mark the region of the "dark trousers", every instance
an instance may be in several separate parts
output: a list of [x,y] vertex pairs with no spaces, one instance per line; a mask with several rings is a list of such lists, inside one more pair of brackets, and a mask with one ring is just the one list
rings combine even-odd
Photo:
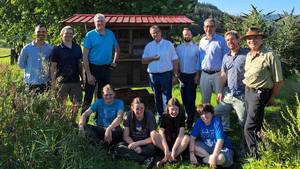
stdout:
[[50,85],[50,83],[48,82],[44,84],[36,84],[38,85],[31,84],[27,84],[28,87],[30,92],[32,91],[36,93],[37,94],[41,94],[49,89]]
[[[102,89],[105,85],[110,83],[111,75],[111,70],[109,66],[110,65],[99,65],[89,64],[91,74],[96,78],[97,83],[98,87],[97,92],[97,98],[102,98]],[[82,113],[80,114],[83,114],[89,107],[90,106],[93,99],[95,88],[96,86],[88,83],[87,77],[86,75],[86,80],[85,87],[84,91],[85,91],[84,99],[82,107]],[[88,117],[87,120],[88,122]]]
[[244,133],[246,142],[250,152],[251,153],[257,154],[257,142],[258,144],[257,132],[261,130],[263,121],[264,113],[264,109],[270,97],[272,92],[271,89],[259,89],[255,90],[252,89],[250,90],[246,88],[245,99],[246,103],[247,117],[244,128]]
[[168,72],[160,73],[150,73],[149,75],[150,85],[152,89],[154,94],[154,98],[157,112],[158,112],[160,116],[161,116],[164,111],[164,104],[167,104],[168,100],[172,97],[172,71],[166,71]]
[[[84,126],[84,129],[86,133],[86,135],[91,142],[91,143],[95,144],[100,142],[100,140],[104,140],[104,136],[105,134],[106,128],[99,126],[95,126],[87,124],[87,125]],[[121,127],[119,126],[113,129],[112,130],[112,140],[110,144],[110,145],[120,143],[118,142],[122,141],[122,137],[123,131]]]
[[153,144],[149,144],[142,146],[141,145],[142,152],[139,154],[137,153],[133,150],[128,148],[128,144],[125,142],[120,142],[120,143],[116,145],[113,149],[114,153],[117,154],[118,157],[123,158],[128,160],[132,160],[137,162],[141,164],[145,163],[144,162],[147,158],[155,156],[156,150],[155,146]]
[[196,110],[195,105],[196,93],[196,89],[197,85],[194,82],[194,80],[196,73],[191,74],[181,73],[180,74],[180,89],[181,95],[185,110],[188,116],[187,119],[187,128],[190,129],[191,129],[193,125],[195,112]]

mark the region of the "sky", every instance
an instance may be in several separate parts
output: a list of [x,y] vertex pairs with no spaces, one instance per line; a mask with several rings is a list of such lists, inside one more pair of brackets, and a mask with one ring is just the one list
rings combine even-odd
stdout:
[[209,3],[215,6],[222,11],[234,15],[239,15],[242,13],[240,12],[248,13],[252,10],[251,4],[253,4],[258,10],[262,10],[263,15],[264,14],[268,14],[266,13],[276,10],[275,14],[276,13],[282,14],[284,10],[285,11],[289,12],[294,8],[295,8],[294,13],[296,15],[300,15],[300,0],[198,0],[199,2],[204,3]]

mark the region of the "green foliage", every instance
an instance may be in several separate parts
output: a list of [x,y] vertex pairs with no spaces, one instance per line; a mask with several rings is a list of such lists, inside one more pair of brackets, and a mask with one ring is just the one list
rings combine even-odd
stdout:
[[[268,37],[266,39],[264,44],[267,48],[271,48],[275,54],[279,55],[282,62],[283,62],[284,74],[287,75],[288,71],[295,70],[300,70],[300,58],[299,54],[300,50],[300,36],[299,17],[294,15],[292,10],[290,14],[285,13],[276,17],[271,17],[273,12],[270,12],[266,14],[262,14],[262,10],[256,10],[258,9],[252,5],[252,11],[248,14],[243,13],[241,17],[224,16],[225,30],[237,30],[242,35],[244,35],[250,27],[257,27],[261,29]],[[241,45],[247,48],[247,46],[244,40]]]
[[295,112],[288,106],[281,112],[282,120],[281,125],[278,129],[274,129],[274,127],[271,128],[269,124],[265,123],[266,134],[266,138],[263,143],[260,147],[262,155],[262,160],[254,162],[253,166],[269,168],[300,168],[300,152],[298,151],[300,147],[299,140],[300,142],[300,104],[299,97],[297,97],[297,106]]
[[[189,14],[194,10],[194,7],[197,2],[196,0],[171,0],[153,1],[143,0],[135,1],[131,0],[127,1],[119,1],[105,0],[101,1],[85,0],[56,0],[52,1],[42,0],[34,1],[36,0],[16,0],[12,1],[8,0],[1,0],[0,13],[0,19],[1,23],[6,23],[0,25],[0,33],[11,47],[16,47],[18,52],[19,52],[24,43],[32,38],[35,25],[39,23],[44,23],[48,28],[49,38],[50,44],[56,44],[59,40],[59,32],[62,26],[60,21],[76,13],[100,13],[108,14],[112,13],[117,14]],[[83,36],[83,29],[79,28],[77,36],[77,40],[81,43]]]
[[65,113],[56,100],[52,93],[47,93],[38,95],[28,92],[16,67],[0,64],[0,116],[0,168],[12,168],[16,169],[31,168],[39,169],[40,168],[86,168],[109,168],[113,169],[128,166],[132,166],[132,168],[141,168],[137,164],[121,161],[113,161],[107,154],[100,145],[91,146],[85,138],[78,136],[76,129],[71,121],[63,115]]

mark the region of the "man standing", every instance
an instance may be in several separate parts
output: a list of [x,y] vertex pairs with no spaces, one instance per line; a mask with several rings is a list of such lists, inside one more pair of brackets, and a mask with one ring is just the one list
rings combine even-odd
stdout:
[[24,80],[30,91],[34,91],[36,93],[40,93],[44,92],[49,84],[50,78],[49,56],[52,49],[51,45],[45,42],[45,40],[47,36],[47,29],[44,25],[40,24],[35,27],[35,32],[36,39],[34,40],[30,43],[25,46],[21,51],[21,53],[18,61],[18,65],[21,69],[25,69],[24,76]]
[[77,113],[80,105],[81,105],[82,93],[81,89],[80,76],[82,77],[82,66],[81,62],[82,58],[82,53],[81,48],[79,45],[72,42],[74,34],[74,29],[70,26],[65,26],[60,33],[62,40],[60,44],[53,48],[50,56],[51,64],[51,76],[52,82],[51,86],[55,91],[58,86],[58,99],[63,102],[64,106],[68,95],[72,102],[71,112],[72,116],[72,121],[75,123]]
[[219,91],[219,85],[220,73],[222,62],[223,57],[227,52],[227,48],[226,43],[223,37],[215,33],[216,27],[215,21],[213,18],[209,18],[204,21],[204,27],[205,37],[203,37],[200,41],[199,45],[200,53],[200,68],[201,72],[200,85],[200,89],[202,97],[202,103],[210,103],[212,91],[214,90],[217,94]]
[[179,78],[180,84],[180,88],[182,99],[184,106],[186,114],[188,115],[187,120],[187,128],[190,129],[192,128],[194,120],[194,115],[196,110],[195,106],[196,92],[197,83],[199,79],[199,74],[197,70],[196,71],[196,67],[199,57],[199,50],[197,45],[192,42],[192,34],[190,29],[186,28],[184,28],[182,32],[183,38],[184,43],[180,44],[176,49],[177,54],[179,58],[179,64],[180,74]]
[[[120,51],[119,46],[114,34],[111,30],[105,28],[105,16],[99,13],[95,15],[94,20],[95,29],[88,32],[85,37],[83,45],[84,46],[83,51],[83,65],[85,70],[86,76],[85,92],[84,101],[82,108],[83,113],[90,105],[92,101],[94,92],[97,83],[98,86],[97,93],[97,98],[101,98],[102,87],[110,83],[111,75],[111,68],[116,66]],[[114,58],[112,55],[114,50]]]
[[262,47],[263,43],[263,40],[266,36],[255,27],[251,27],[248,31],[245,36],[242,37],[242,39],[246,39],[247,45],[249,46],[250,50],[246,57],[245,68],[244,81],[246,91],[245,96],[247,112],[247,116],[244,129],[244,133],[245,137],[250,153],[258,159],[260,158],[258,153],[257,142],[259,140],[257,135],[261,130],[263,121],[264,113],[264,109],[266,105],[275,105],[274,98],[278,93],[281,87],[283,79],[281,64],[279,57],[269,50]]
[[154,40],[148,43],[145,47],[144,52],[142,58],[142,64],[148,64],[148,68],[147,70],[149,74],[150,85],[154,93],[155,105],[159,116],[161,116],[164,110],[164,105],[166,105],[168,100],[172,97],[172,76],[174,71],[174,79],[178,78],[178,57],[175,50],[173,44],[169,41],[162,38],[161,31],[159,27],[155,25],[152,25],[149,30],[151,35]]
[[[238,117],[239,123],[242,129],[243,129],[246,117],[245,104],[244,102],[245,86],[242,81],[244,78],[244,68],[246,57],[248,50],[244,48],[239,48],[240,37],[237,31],[229,31],[225,33],[225,38],[227,45],[230,50],[228,53],[226,53],[223,59],[221,70],[220,86],[220,90],[217,97],[218,104],[215,108],[215,114],[222,116],[223,126],[225,131],[228,131],[230,127],[230,112],[234,109]],[[228,87],[228,90],[225,90],[226,83]]]

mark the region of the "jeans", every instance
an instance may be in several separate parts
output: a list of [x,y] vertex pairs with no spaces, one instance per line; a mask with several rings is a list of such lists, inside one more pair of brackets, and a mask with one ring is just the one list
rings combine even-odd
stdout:
[[164,111],[164,108],[168,101],[172,96],[172,71],[166,71],[168,72],[160,73],[150,73],[149,75],[150,85],[154,93],[154,97],[156,109],[160,116],[161,116]]
[[215,115],[217,116],[221,116],[222,122],[224,129],[224,130],[228,130],[230,127],[230,112],[234,109],[238,117],[239,123],[242,128],[243,128],[245,123],[246,117],[246,112],[245,108],[244,95],[242,96],[233,96],[226,94],[225,95],[221,103],[218,104],[215,108]]
[[191,74],[181,73],[180,74],[180,90],[182,99],[186,114],[188,115],[187,120],[187,128],[190,129],[192,128],[194,120],[194,116],[196,111],[195,105],[196,93],[196,89],[197,85],[195,84],[194,80],[196,73]]
[[[93,143],[99,143],[100,140],[104,140],[104,136],[105,134],[106,128],[105,128],[101,126],[95,126],[87,124],[87,125],[84,126],[84,129],[89,140]],[[110,144],[116,144],[122,141],[122,137],[123,131],[121,127],[119,126],[113,129],[112,130],[112,140]]]
[[147,158],[155,156],[156,150],[155,146],[153,144],[149,144],[141,146],[142,152],[139,154],[133,150],[128,148],[128,144],[125,142],[120,142],[120,143],[113,147],[112,151],[119,157],[122,158],[129,160],[132,160],[137,162],[141,164],[145,163],[144,162]]
[[220,90],[220,72],[219,72],[212,74],[208,74],[202,71],[200,81],[200,88],[202,99],[202,103],[211,103],[211,96],[213,91],[215,91],[217,94]]
[[262,89],[252,90],[250,91],[246,89],[245,99],[246,101],[247,116],[244,129],[244,133],[246,142],[250,152],[256,154],[257,152],[257,143],[258,141],[257,136],[257,132],[261,130],[263,121],[264,113],[264,109],[271,95],[272,91],[271,89]]

